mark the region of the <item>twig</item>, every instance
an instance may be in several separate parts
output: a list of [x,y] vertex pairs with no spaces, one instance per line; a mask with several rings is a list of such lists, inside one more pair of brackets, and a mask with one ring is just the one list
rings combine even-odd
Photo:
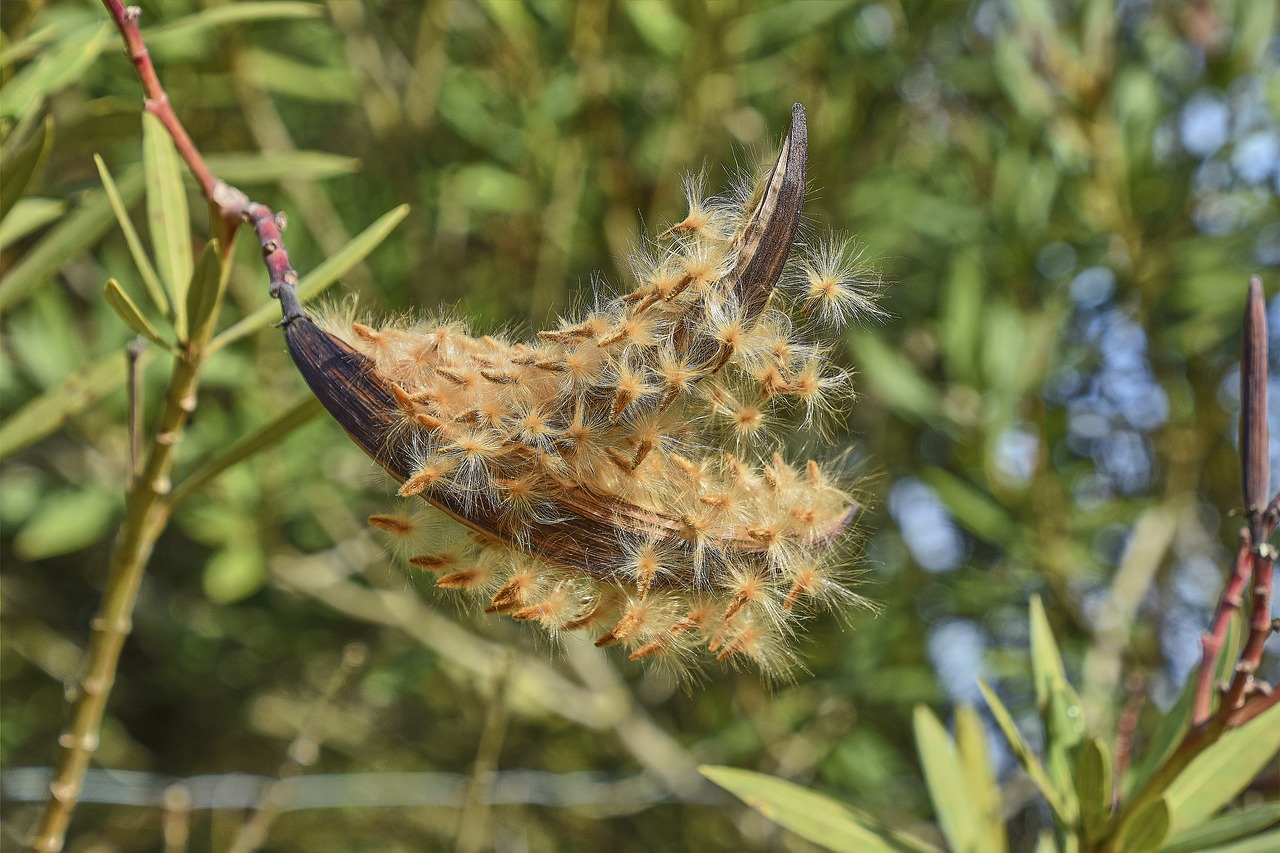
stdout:
[[279,767],[276,780],[265,787],[252,817],[242,824],[229,848],[227,853],[248,853],[259,848],[266,839],[271,826],[283,811],[285,786],[285,780],[293,777],[302,768],[314,763],[321,735],[319,724],[325,711],[354,674],[363,666],[367,658],[367,647],[361,642],[353,642],[344,647],[340,665],[331,675],[322,692],[313,704],[286,751],[286,759]]
[[[127,494],[125,517],[116,538],[101,606],[92,623],[84,675],[70,713],[70,720],[59,740],[57,767],[43,815],[30,848],[35,851],[60,851],[63,846],[67,827],[79,796],[90,757],[97,748],[103,714],[116,673],[121,649],[132,628],[131,620],[142,578],[156,541],[169,519],[171,506],[167,500],[176,447],[196,402],[199,374],[204,361],[206,340],[192,339],[181,346],[145,464]],[[243,220],[253,223],[263,249],[273,295],[281,299],[286,322],[301,312],[293,286],[298,282],[280,238],[280,223],[268,208],[251,202],[243,193],[215,178],[174,112],[155,70],[138,28],[140,11],[117,0],[102,0],[125,42],[127,53],[144,87],[145,109],[159,119],[172,138],[179,153],[192,172],[221,227],[223,263],[228,261],[236,228]]]
[[1214,681],[1218,656],[1222,651],[1232,617],[1243,606],[1243,596],[1250,576],[1251,566],[1248,529],[1241,529],[1240,534],[1240,543],[1234,565],[1234,570],[1220,597],[1211,630],[1201,635],[1202,658],[1197,676],[1193,702],[1192,724],[1196,726],[1202,725],[1208,721],[1213,711],[1212,703],[1215,686]]
[[[1135,674],[1129,677],[1126,684],[1128,697],[1116,724],[1116,746],[1114,762],[1113,778],[1118,779],[1123,778],[1129,767],[1132,755],[1133,744],[1139,723],[1141,711],[1146,699],[1147,680],[1143,675]],[[1113,797],[1118,797],[1118,789],[1114,792]]]
[[455,850],[459,853],[477,853],[484,847],[487,809],[503,739],[505,735],[508,715],[507,694],[514,655],[504,648],[495,674],[493,691],[477,747],[477,752],[472,774],[468,782],[462,808],[460,812]]

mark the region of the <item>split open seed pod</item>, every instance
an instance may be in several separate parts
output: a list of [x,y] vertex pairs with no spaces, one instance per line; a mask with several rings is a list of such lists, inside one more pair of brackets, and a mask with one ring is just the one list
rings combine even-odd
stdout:
[[[796,235],[805,193],[807,141],[804,110],[798,103],[776,164],[748,196],[705,199],[692,191],[689,216],[636,255],[634,288],[525,341],[471,335],[462,323],[445,321],[375,327],[344,317],[311,319],[285,291],[285,334],[292,357],[316,396],[356,443],[401,484],[400,496],[422,499],[469,532],[453,535],[408,513],[370,519],[398,539],[429,529],[431,539],[411,549],[410,564],[439,574],[437,585],[481,595],[488,610],[539,622],[553,632],[590,628],[601,645],[621,643],[636,657],[658,656],[684,664],[705,655],[754,661],[768,671],[785,671],[793,661],[791,625],[813,605],[855,601],[833,547],[859,510],[841,483],[814,460],[793,466],[777,454],[772,424],[789,414],[811,417],[839,401],[844,376],[832,372],[826,346],[804,336],[805,297],[791,307],[778,291]],[[816,272],[838,293],[860,284],[846,267]]]

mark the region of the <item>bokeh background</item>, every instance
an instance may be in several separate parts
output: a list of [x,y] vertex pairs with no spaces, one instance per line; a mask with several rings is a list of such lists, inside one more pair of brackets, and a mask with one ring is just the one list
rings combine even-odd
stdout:
[[[398,229],[328,295],[354,294],[374,314],[452,307],[482,328],[537,329],[599,288],[626,287],[628,246],[682,218],[681,176],[705,168],[711,187],[770,157],[796,100],[808,107],[811,187],[806,210],[815,230],[854,234],[885,277],[885,322],[848,331],[836,356],[856,371],[859,395],[822,454],[845,455],[871,503],[861,523],[865,593],[880,609],[815,620],[802,643],[809,672],[771,688],[752,672],[712,671],[692,689],[580,642],[554,648],[534,631],[473,613],[393,566],[362,520],[389,507],[391,487],[333,423],[318,417],[184,500],[150,564],[97,754],[95,773],[73,823],[70,850],[226,850],[271,777],[291,776],[290,803],[270,824],[266,850],[452,850],[465,786],[478,754],[497,768],[491,810],[466,812],[497,850],[808,850],[697,777],[697,763],[733,764],[793,779],[909,827],[931,817],[911,739],[911,707],[979,703],[978,675],[1030,720],[1026,601],[1042,595],[1095,731],[1111,733],[1123,708],[1139,716],[1137,743],[1181,687],[1234,550],[1241,490],[1236,441],[1239,323],[1249,274],[1273,292],[1280,259],[1280,55],[1274,4],[1252,0],[1025,0],[844,2],[456,0],[265,4],[262,20],[218,23],[232,3],[142,2],[146,37],[179,114],[217,170],[289,217],[289,252],[304,273],[398,204],[412,207]],[[92,615],[121,509],[126,446],[122,369],[87,374],[81,410],[27,447],[0,447],[2,846],[11,848],[29,831]],[[41,182],[0,232],[0,270],[8,276],[100,188],[91,155],[100,153],[120,181],[141,160],[139,83],[95,2],[5,2],[1,9],[5,133],[52,115],[57,138]],[[85,366],[120,364],[129,333],[100,298],[108,275],[142,292],[124,241],[109,214],[52,254],[1,320],[0,414],[6,419]],[[180,479],[306,393],[275,330],[263,329],[214,356],[177,466]],[[1047,816],[1005,755],[1006,803],[1015,848],[1029,849]],[[255,246],[242,240],[223,327],[268,301]],[[146,366],[147,399],[154,405],[168,374],[159,353]],[[1256,787],[1276,796],[1275,772]]]

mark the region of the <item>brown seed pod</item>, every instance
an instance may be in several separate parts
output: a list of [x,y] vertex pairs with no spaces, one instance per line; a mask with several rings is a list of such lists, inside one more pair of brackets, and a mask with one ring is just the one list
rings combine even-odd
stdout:
[[602,645],[621,643],[636,657],[660,657],[684,665],[700,645],[717,658],[752,659],[769,673],[783,671],[795,660],[786,642],[805,602],[859,601],[840,581],[831,548],[859,511],[858,505],[815,461],[794,469],[767,446],[770,423],[792,403],[813,410],[815,397],[827,400],[841,377],[825,374],[825,349],[799,335],[776,289],[795,239],[805,192],[807,139],[803,107],[797,104],[776,165],[748,199],[708,200],[691,191],[691,214],[636,263],[636,290],[525,342],[470,335],[459,323],[427,322],[405,329],[307,317],[290,292],[281,293],[289,351],[314,393],[352,439],[400,483],[402,496],[418,496],[473,533],[460,551],[410,560],[431,571],[448,571],[436,583],[484,595],[488,611],[536,621],[553,632],[591,627]]

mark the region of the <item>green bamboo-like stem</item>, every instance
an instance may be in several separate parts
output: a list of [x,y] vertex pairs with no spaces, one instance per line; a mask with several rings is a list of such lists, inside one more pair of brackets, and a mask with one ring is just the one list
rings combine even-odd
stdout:
[[[206,358],[211,323],[180,347],[146,462],[128,489],[125,515],[115,542],[101,605],[91,624],[91,636],[84,671],[66,728],[58,740],[59,750],[54,777],[44,811],[30,847],[33,852],[52,853],[62,850],[69,821],[83,786],[84,775],[98,742],[102,719],[115,678],[121,651],[132,628],[132,616],[144,573],[157,540],[168,523],[173,505],[171,475],[178,443],[196,403],[200,373]],[[258,233],[274,296],[289,291],[297,280],[280,237],[281,224],[270,210],[214,177],[177,117],[158,78],[138,28],[139,10],[115,0],[102,0],[116,25],[145,90],[145,109],[161,120],[209,203],[214,231],[219,240],[223,279],[232,251],[238,225],[250,222]],[[296,306],[296,298],[282,300]]]
[[201,358],[198,353],[185,353],[177,361],[147,461],[127,499],[125,515],[113,551],[102,603],[91,624],[91,638],[86,657],[88,664],[72,708],[71,719],[58,741],[60,751],[48,801],[31,849],[50,853],[61,850],[70,818],[80,793],[89,761],[97,746],[102,717],[114,681],[121,650],[132,629],[132,615],[141,581],[158,536],[167,524],[170,509],[165,501],[178,440],[195,405]]

